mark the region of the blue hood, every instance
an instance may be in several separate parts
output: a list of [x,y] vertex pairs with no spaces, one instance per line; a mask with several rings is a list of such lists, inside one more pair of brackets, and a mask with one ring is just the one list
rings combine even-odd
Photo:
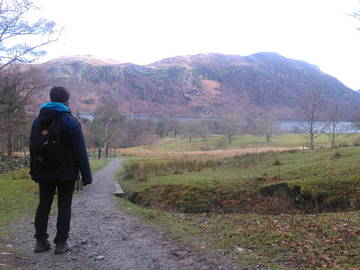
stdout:
[[40,106],[40,109],[46,109],[54,111],[65,112],[70,112],[70,110],[65,104],[57,102],[48,102]]

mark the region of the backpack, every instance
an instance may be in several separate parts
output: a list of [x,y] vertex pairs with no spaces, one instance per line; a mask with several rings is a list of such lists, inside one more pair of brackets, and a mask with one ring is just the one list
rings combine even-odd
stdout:
[[36,170],[46,169],[54,169],[59,168],[62,164],[65,157],[65,148],[63,143],[62,136],[61,124],[59,118],[54,119],[49,126],[44,127],[40,125],[39,129],[33,135],[31,139],[31,149],[33,164]]

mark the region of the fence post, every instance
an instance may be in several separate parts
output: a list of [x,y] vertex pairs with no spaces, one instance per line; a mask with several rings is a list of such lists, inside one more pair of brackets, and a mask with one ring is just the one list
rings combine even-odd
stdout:
[[26,149],[24,149],[24,163],[25,167],[27,167],[28,169],[29,165],[28,163]]
[[98,153],[98,159],[101,159],[101,148],[99,146]]

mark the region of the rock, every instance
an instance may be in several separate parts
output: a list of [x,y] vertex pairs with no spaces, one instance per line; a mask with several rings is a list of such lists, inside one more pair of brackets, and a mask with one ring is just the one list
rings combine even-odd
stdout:
[[95,253],[93,253],[88,257],[96,257],[98,255],[95,251]]
[[14,246],[10,244],[6,245],[6,248],[13,248]]
[[235,247],[238,252],[247,252],[245,251],[249,252],[251,250],[239,247],[235,246],[237,247]]
[[187,250],[177,249],[179,250],[174,250],[170,253],[174,256],[177,257],[183,257],[188,253]]
[[99,255],[101,256],[96,256],[95,259],[97,261],[104,260],[105,256]]

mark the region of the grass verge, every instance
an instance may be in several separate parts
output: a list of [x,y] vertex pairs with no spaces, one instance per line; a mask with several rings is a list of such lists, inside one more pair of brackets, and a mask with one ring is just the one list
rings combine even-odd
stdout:
[[202,212],[252,212],[281,213],[286,209],[295,211],[316,212],[339,210],[356,210],[360,208],[360,177],[359,179],[360,169],[357,165],[360,161],[360,147],[346,147],[346,148],[299,151],[290,151],[279,153],[272,152],[259,154],[249,154],[227,159],[215,160],[182,160],[140,159],[126,166],[122,176],[122,185],[128,192],[130,200],[142,205],[165,210],[189,213]]
[[[132,204],[124,199],[119,200],[121,207],[140,216],[154,226],[164,228],[174,235],[194,244],[198,243],[200,248],[222,250],[241,265],[249,265],[264,264],[274,269],[357,269],[360,264],[360,232],[359,225],[360,171],[358,165],[360,161],[360,147],[347,147],[335,149],[325,149],[310,151],[290,151],[282,153],[266,153],[254,155],[249,154],[219,161],[214,161],[213,165],[196,167],[186,166],[164,159],[138,159],[128,164],[119,175],[119,179],[130,199],[139,205]],[[134,163],[137,173],[129,174]]]
[[[29,218],[33,216],[38,202],[38,189],[37,184],[32,181],[28,173],[28,169],[23,169],[4,174],[0,174],[0,240],[3,240],[6,236],[7,225],[13,223],[20,218]],[[90,163],[92,172],[94,173],[104,167],[105,167],[109,160],[91,160]]]
[[147,223],[166,232],[173,238],[180,239],[185,244],[197,249],[205,251],[215,250],[220,251],[242,266],[266,266],[272,269],[358,269],[360,258],[360,230],[358,226],[360,219],[359,212],[329,213],[314,215],[270,215],[248,214],[188,214],[172,213],[140,207],[131,203],[125,199],[119,199],[119,205],[123,210],[138,215]]

